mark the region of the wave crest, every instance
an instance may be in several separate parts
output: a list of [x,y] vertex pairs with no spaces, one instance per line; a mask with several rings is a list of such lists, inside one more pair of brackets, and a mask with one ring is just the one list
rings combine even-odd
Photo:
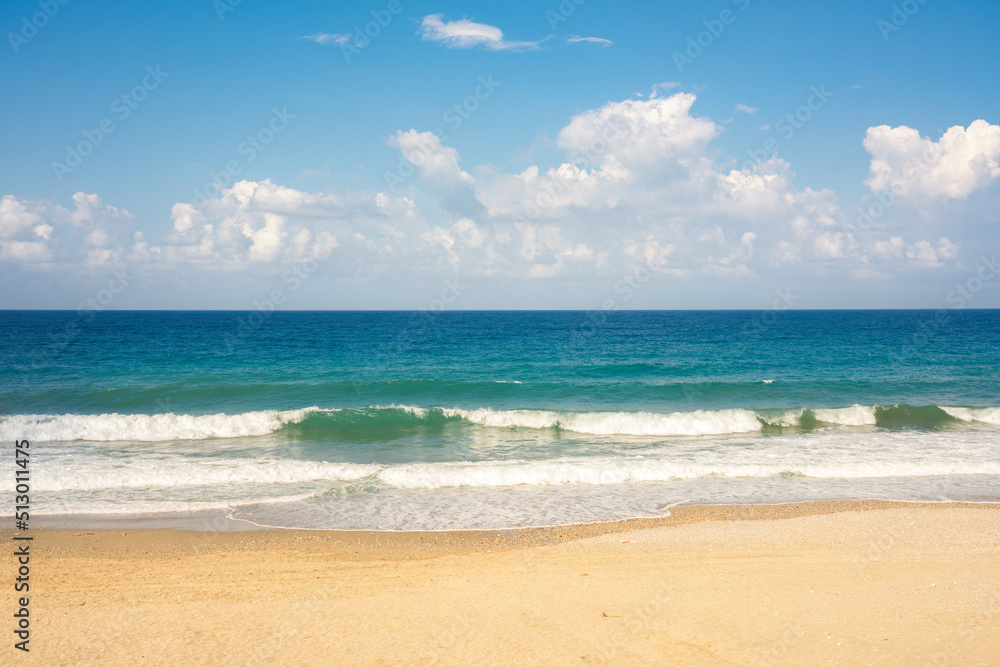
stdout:
[[445,416],[456,416],[473,423],[493,427],[558,428],[579,433],[594,435],[676,436],[685,435],[714,435],[755,432],[762,430],[762,424],[753,411],[740,409],[709,411],[678,412],[666,414],[643,412],[596,412],[576,413],[529,410],[512,410],[494,411],[488,408],[474,410],[444,409]]
[[159,414],[45,415],[16,415],[0,419],[0,439],[24,438],[49,442],[72,441],[77,440],[107,442],[131,440],[149,442],[243,437],[269,435],[287,424],[300,421],[308,414],[319,410],[313,407],[298,410],[284,411],[269,410],[229,415],[221,413],[212,415],[195,416],[170,413]]
[[947,414],[962,421],[971,422],[977,422],[1000,425],[1000,407],[980,408],[941,407]]

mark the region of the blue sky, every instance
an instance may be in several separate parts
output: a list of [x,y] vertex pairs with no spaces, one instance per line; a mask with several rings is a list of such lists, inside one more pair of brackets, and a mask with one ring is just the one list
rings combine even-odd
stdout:
[[[1000,184],[999,6],[986,2],[737,2],[535,3],[380,2],[362,3],[197,1],[159,4],[7,1],[0,10],[4,96],[0,142],[0,308],[254,308],[274,297],[280,308],[416,308],[429,307],[470,308],[766,308],[789,292],[796,308],[1000,307],[992,255],[1000,251],[997,207]],[[376,34],[359,47],[354,32],[381,18]]]

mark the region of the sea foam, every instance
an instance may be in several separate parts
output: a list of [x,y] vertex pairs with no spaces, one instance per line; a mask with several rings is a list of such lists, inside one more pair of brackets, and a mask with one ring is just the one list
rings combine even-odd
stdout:
[[14,415],[0,419],[0,439],[26,438],[49,442],[82,440],[107,442],[116,441],[143,441],[147,442],[257,436],[270,434],[287,424],[302,420],[307,414],[319,410],[315,407],[288,411],[267,410],[230,415],[220,414],[197,416],[170,413],[160,414],[44,415]]
[[382,466],[362,464],[320,462],[284,459],[259,458],[251,459],[218,459],[195,462],[189,459],[143,458],[126,463],[106,466],[99,475],[89,476],[76,469],[69,469],[53,474],[42,474],[36,477],[36,487],[41,491],[84,491],[137,488],[172,488],[206,486],[263,484],[298,484],[310,482],[350,482],[374,475],[382,470]]
[[319,462],[257,458],[251,459],[213,460],[196,463],[180,460],[140,459],[124,465],[110,466],[98,476],[87,476],[76,468],[36,476],[36,488],[45,492],[85,492],[133,489],[180,489],[202,487],[250,489],[254,486],[292,485],[324,490],[347,483],[358,482],[401,489],[434,489],[450,487],[496,487],[526,485],[607,485],[634,482],[658,482],[704,478],[771,478],[781,476],[798,476],[818,478],[853,478],[946,475],[1000,474],[1000,461],[929,461],[902,463],[891,460],[824,462],[790,461],[701,461],[679,460],[669,456],[639,457],[608,456],[549,460],[457,461],[386,465]]
[[980,408],[944,407],[940,408],[949,415],[960,420],[970,422],[979,422],[991,424],[1000,425],[1000,407]]
[[493,410],[485,408],[476,410],[444,409],[445,416],[456,416],[473,423],[492,427],[559,428],[579,433],[594,435],[676,436],[683,435],[716,435],[761,431],[762,424],[753,411],[740,409],[709,411],[701,410],[663,414],[644,412],[589,412],[577,413],[531,410]]
[[876,414],[876,406],[855,405],[849,407],[839,408],[821,408],[813,409],[812,413],[818,421],[833,424],[854,426],[873,425],[877,423]]
[[901,477],[921,475],[943,475],[1000,474],[1000,462],[927,462],[901,463],[894,461],[860,461],[840,463],[762,463],[688,462],[659,458],[596,457],[589,459],[568,459],[541,461],[503,461],[423,463],[398,465],[385,468],[376,477],[390,487],[413,489],[432,489],[446,487],[490,487],[524,485],[556,485],[579,484],[604,485],[634,482],[659,482],[679,479],[714,478],[726,477],[764,478],[788,475],[819,478],[856,478]]

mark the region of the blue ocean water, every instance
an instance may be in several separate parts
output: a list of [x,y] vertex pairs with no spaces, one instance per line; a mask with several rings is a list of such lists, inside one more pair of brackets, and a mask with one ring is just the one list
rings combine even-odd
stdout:
[[231,516],[265,525],[338,528],[416,529],[521,526],[658,515],[679,503],[774,502],[828,498],[869,498],[994,501],[1000,499],[1000,311],[950,311],[276,312],[0,312],[0,438],[31,440],[36,514],[133,514],[225,509]]

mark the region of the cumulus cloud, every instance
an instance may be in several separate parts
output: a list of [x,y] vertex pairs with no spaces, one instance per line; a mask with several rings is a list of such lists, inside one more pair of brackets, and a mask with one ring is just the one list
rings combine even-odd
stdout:
[[483,208],[475,196],[473,178],[460,168],[458,152],[454,149],[442,145],[438,136],[430,132],[419,132],[411,130],[406,132],[400,131],[389,138],[389,145],[399,149],[404,159],[414,165],[421,179],[432,187],[441,197],[443,208],[456,217],[477,217]]
[[[489,239],[484,245],[510,249],[493,255],[502,265],[513,257],[530,265],[529,274],[541,278],[562,275],[586,264],[593,270],[621,265],[637,257],[636,247],[652,248],[661,271],[677,275],[708,275],[731,278],[754,275],[751,265],[760,236],[756,228],[764,226],[792,229],[797,221],[810,228],[826,225],[837,210],[831,193],[795,189],[788,166],[777,158],[755,170],[721,170],[710,156],[709,144],[720,132],[714,121],[691,114],[695,95],[680,93],[665,98],[633,99],[616,102],[574,116],[558,134],[557,146],[565,151],[568,161],[546,170],[534,165],[516,174],[499,173],[487,166],[474,171],[475,176],[458,168],[458,156],[424,136],[425,141],[434,145],[434,169],[421,170],[419,177],[447,200],[450,188],[475,197],[482,206],[476,227]],[[452,255],[459,255],[464,243],[454,234],[441,232]],[[400,133],[396,141],[407,156]]]
[[[424,161],[418,177],[441,197],[442,207],[454,222],[464,218],[475,221],[477,249],[492,248],[490,256],[478,255],[474,263],[480,269],[517,266],[517,261],[531,263],[530,275],[551,277],[573,271],[571,257],[594,268],[621,265],[634,252],[639,236],[669,249],[669,262],[662,270],[676,276],[708,275],[730,279],[758,275],[760,271],[807,262],[850,265],[899,263],[936,269],[957,256],[957,247],[945,238],[936,243],[919,238],[906,240],[898,252],[887,252],[888,235],[876,229],[859,230],[851,227],[832,190],[797,187],[791,165],[777,157],[749,168],[727,169],[714,161],[710,145],[721,131],[714,121],[691,113],[696,97],[686,92],[669,96],[613,102],[573,117],[557,136],[556,145],[566,153],[567,161],[545,170],[535,164],[518,173],[501,173],[488,165],[467,171],[459,167],[459,154],[428,133],[398,133],[393,141],[407,159]],[[471,247],[454,228],[441,227],[434,233],[457,267]],[[423,141],[423,154],[415,155],[412,148]]]
[[901,236],[893,236],[887,239],[878,240],[871,244],[868,250],[870,257],[891,261],[909,261],[931,268],[939,268],[943,266],[942,260],[952,260],[958,256],[959,245],[953,242],[947,237],[942,237],[937,241],[936,245],[924,240],[908,245]]
[[759,110],[755,107],[739,103],[735,105],[735,110],[741,112],[748,114],[754,114]]
[[922,203],[936,200],[965,199],[974,192],[994,185],[1000,177],[1000,126],[990,124],[983,120],[976,120],[966,128],[955,126],[946,131],[937,142],[921,136],[917,130],[906,126],[891,127],[886,125],[869,128],[863,142],[864,147],[871,155],[868,179],[864,183],[875,192],[892,192],[903,201]]
[[556,143],[566,154],[568,161],[544,171],[536,164],[516,174],[497,173],[485,168],[476,178],[474,190],[492,218],[525,218],[531,221],[563,222],[577,219],[577,226],[598,225],[596,217],[634,213],[677,214],[700,196],[711,197],[713,188],[711,162],[703,149],[719,131],[710,120],[693,117],[688,113],[694,97],[681,94],[668,98],[617,102],[576,116],[559,132]]
[[248,266],[302,261],[318,252],[323,254],[348,242],[357,253],[349,259],[352,265],[360,256],[391,254],[401,243],[400,229],[423,221],[420,212],[409,198],[381,193],[348,192],[343,194],[310,193],[279,185],[266,179],[259,182],[243,180],[221,190],[219,196],[194,203],[178,202],[172,207],[173,231],[156,244],[147,243],[133,254],[142,261],[164,266],[191,264],[230,270]]
[[507,50],[520,51],[535,50],[539,48],[540,41],[509,41],[505,39],[502,31],[497,27],[464,19],[453,21],[445,21],[442,14],[424,16],[421,26],[421,36],[423,40],[440,43],[448,48],[465,49],[480,47],[494,51]]
[[10,239],[22,234],[41,222],[42,218],[36,207],[32,203],[19,200],[12,195],[6,195],[0,201],[0,238]]
[[598,163],[612,169],[617,165],[634,169],[684,161],[688,157],[695,159],[702,155],[705,145],[719,134],[719,129],[710,119],[690,116],[690,110],[696,99],[693,94],[679,93],[669,97],[609,103],[599,109],[585,112],[574,117],[558,134],[557,145],[568,152],[573,161],[588,166]]
[[0,260],[10,260],[30,265],[36,269],[86,269],[109,263],[121,263],[125,245],[131,237],[134,219],[131,213],[105,204],[97,194],[78,192],[71,196],[75,207],[71,210],[45,200],[23,200],[9,194],[0,199]]
[[927,241],[920,241],[907,248],[905,254],[908,259],[929,268],[939,268],[943,266],[942,260],[947,259],[953,259],[957,254],[958,246],[953,243],[947,238],[943,237],[939,241],[936,247]]
[[[212,198],[173,204],[171,230],[155,240],[136,230],[133,215],[105,204],[96,194],[76,193],[71,208],[8,196],[0,200],[0,261],[42,270],[60,266],[83,268],[118,262],[140,264],[152,271],[196,270],[261,275],[313,255],[318,247],[331,255],[323,270],[351,280],[460,274],[465,277],[594,280],[614,280],[639,269],[674,280],[750,281],[794,270],[797,277],[837,275],[882,280],[904,271],[940,271],[960,263],[960,237],[932,226],[918,230],[880,222],[864,230],[851,225],[832,190],[798,186],[792,166],[778,156],[757,165],[735,168],[712,146],[722,129],[714,120],[695,114],[696,95],[682,92],[659,96],[674,84],[658,84],[649,97],[613,101],[569,118],[554,140],[563,157],[548,165],[534,164],[512,174],[489,164],[464,166],[460,153],[433,133],[412,129],[395,132],[387,141],[413,169],[402,188],[376,192],[353,190],[310,193],[267,180],[237,182]],[[995,167],[994,127],[976,122],[966,129],[954,127],[938,142],[915,138],[903,128],[871,128],[864,143],[873,156],[872,179],[903,196],[926,184],[946,200],[988,185]],[[893,188],[906,173],[900,166],[927,142],[943,147],[933,163],[940,182],[914,180]]]

